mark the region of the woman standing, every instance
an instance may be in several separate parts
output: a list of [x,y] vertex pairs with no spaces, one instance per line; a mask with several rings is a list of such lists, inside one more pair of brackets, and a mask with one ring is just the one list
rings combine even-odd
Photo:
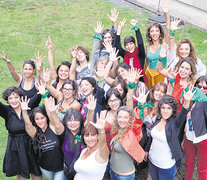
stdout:
[[203,91],[203,98],[198,99],[194,101],[192,106],[187,116],[186,128],[185,129],[186,131],[184,141],[184,149],[186,166],[185,173],[185,180],[191,180],[193,175],[195,162],[196,160],[196,155],[197,157],[197,164],[198,178],[199,180],[203,180],[207,179],[207,154],[206,156],[207,148],[207,111],[206,113],[207,105],[207,97],[205,101],[205,95],[207,95],[207,77],[205,76],[201,76],[196,81],[194,86],[198,88]]
[[178,116],[176,117],[178,105],[176,101],[172,96],[166,95],[159,101],[158,106],[158,115],[151,131],[151,139],[149,141],[151,144],[149,152],[149,169],[151,176],[153,180],[157,180],[158,179],[163,180],[165,179],[174,180],[176,172],[176,166],[182,158],[183,156],[179,139],[179,133],[185,121],[188,111],[189,105],[190,107],[190,102],[195,92],[192,92],[193,88],[191,85],[189,92],[184,92],[184,97],[185,101],[181,110]]
[[85,179],[96,180],[102,179],[104,175],[108,161],[109,151],[107,146],[105,132],[104,128],[106,120],[105,119],[105,113],[102,112],[99,118],[97,114],[97,121],[95,125],[92,121],[91,123],[86,125],[82,133],[82,140],[86,147],[81,153],[80,157],[79,158],[76,162],[74,166],[76,173],[74,180],[81,180]]
[[[59,134],[59,128],[55,128],[53,121],[49,123],[49,119],[47,114],[45,108],[41,107],[37,107],[32,110],[32,113],[30,118],[27,112],[28,108],[29,110],[28,104],[29,100],[25,99],[22,98],[21,105],[22,110],[25,123],[25,128],[27,133],[32,139],[33,146],[36,154],[37,154],[39,166],[42,173],[45,177],[48,180],[63,180],[65,179],[63,169],[64,159],[63,152],[61,148],[60,140],[58,136]],[[47,108],[47,102],[45,99],[45,105]],[[52,117],[49,113],[49,115],[51,121]],[[40,89],[40,85],[38,88]]]
[[118,109],[117,114],[112,132],[114,137],[111,141],[111,156],[110,163],[111,167],[110,172],[111,178],[112,180],[125,179],[134,179],[135,175],[135,172],[134,159],[139,163],[143,161],[144,159],[145,153],[140,144],[141,139],[143,138],[142,131],[142,124],[143,124],[142,120],[138,117],[134,118],[134,114],[133,111],[126,106],[123,106]]
[[[34,76],[36,73],[36,68],[35,64],[33,60],[28,60],[24,61],[23,66],[23,72],[24,76],[23,76],[16,72],[16,71],[11,61],[11,60],[8,59],[6,54],[3,51],[3,55],[0,54],[0,58],[2,58],[7,64],[9,70],[12,75],[13,79],[17,82],[17,84],[24,92],[27,97],[30,98],[32,97],[38,92],[35,87],[35,80]],[[38,66],[38,71],[40,70],[39,67],[39,63],[40,65],[43,60],[45,58],[40,55],[39,56],[39,51],[37,57],[36,55],[36,60],[35,60]]]
[[[7,177],[17,176],[17,179],[25,180],[30,178],[30,173],[32,173],[32,178],[35,180],[41,180],[41,173],[34,157],[31,153],[32,153],[31,147],[29,142],[30,138],[25,130],[26,126],[23,119],[20,101],[24,94],[23,90],[19,88],[13,86],[6,89],[3,93],[3,99],[8,102],[9,105],[5,105],[0,102],[0,116],[5,119],[5,125],[8,132],[8,137],[6,153],[5,153],[3,165],[3,171]],[[42,98],[36,94],[30,101],[28,105],[30,108],[34,108],[34,104]]]

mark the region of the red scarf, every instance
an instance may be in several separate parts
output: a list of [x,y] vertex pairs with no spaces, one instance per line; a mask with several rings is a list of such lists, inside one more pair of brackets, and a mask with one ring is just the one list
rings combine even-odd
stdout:
[[147,82],[148,81],[144,71],[141,66],[140,63],[140,62],[137,56],[139,51],[138,52],[138,47],[136,47],[134,51],[134,52],[131,53],[127,51],[127,52],[124,57],[123,59],[123,63],[124,62],[130,65],[130,59],[133,58],[133,67],[136,69],[142,70],[141,75],[143,75],[144,82]]

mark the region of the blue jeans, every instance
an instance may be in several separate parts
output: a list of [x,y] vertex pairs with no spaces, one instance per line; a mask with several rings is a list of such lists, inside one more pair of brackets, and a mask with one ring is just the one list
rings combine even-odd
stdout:
[[175,165],[172,167],[167,169],[163,169],[156,166],[149,161],[151,160],[148,160],[149,169],[152,179],[153,180],[174,180],[176,173],[176,162]]
[[62,170],[63,171],[54,172],[46,170],[41,167],[40,168],[40,169],[44,177],[48,180],[65,180],[64,171]]
[[134,173],[130,175],[120,175],[116,174],[110,167],[110,174],[111,180],[134,180],[135,174],[136,173]]

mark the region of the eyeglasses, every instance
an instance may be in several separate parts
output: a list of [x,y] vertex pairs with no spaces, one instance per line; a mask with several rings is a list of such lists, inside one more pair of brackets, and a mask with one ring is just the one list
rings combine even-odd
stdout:
[[202,86],[198,84],[197,86],[199,89],[204,88],[202,89],[207,90],[207,86]]
[[63,88],[64,91],[73,91],[73,89],[72,88],[68,88],[67,90],[67,88]]
[[116,99],[112,100],[108,100],[108,103],[113,104],[111,103],[116,103],[120,100],[119,99]]

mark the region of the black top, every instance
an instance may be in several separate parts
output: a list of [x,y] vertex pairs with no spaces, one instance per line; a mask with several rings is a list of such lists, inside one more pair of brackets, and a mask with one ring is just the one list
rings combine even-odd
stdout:
[[[143,41],[142,36],[140,32],[140,30],[136,31],[135,30],[136,36],[138,49],[138,53],[137,56],[140,62],[140,64],[142,68],[143,69],[144,69],[145,59],[145,50]],[[121,56],[123,59],[124,57],[127,52],[126,50],[122,48],[120,39],[120,35],[117,35],[116,33],[115,38],[115,46],[119,51],[118,56]]]
[[45,137],[45,140],[41,145],[42,150],[41,155],[39,162],[40,166],[44,169],[55,172],[63,170],[63,160],[64,160],[63,156],[63,152],[61,148],[59,137],[53,132],[49,126],[48,126],[45,132],[43,133]]

